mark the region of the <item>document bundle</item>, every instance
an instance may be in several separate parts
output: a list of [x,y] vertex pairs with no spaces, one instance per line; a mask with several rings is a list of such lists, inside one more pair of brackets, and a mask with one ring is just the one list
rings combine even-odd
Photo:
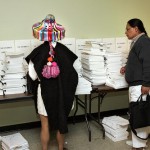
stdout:
[[15,133],[13,134],[4,136],[3,135],[1,139],[2,143],[1,142],[3,150],[29,150],[29,145],[27,140],[19,133]]
[[16,94],[20,93],[24,93],[26,90],[26,73],[25,69],[23,65],[24,54],[20,52],[16,52],[12,53],[7,52],[6,51],[5,56],[4,60],[1,63],[1,71],[2,73],[0,75],[0,95]]
[[105,132],[106,136],[115,142],[127,139],[127,138],[129,134],[128,130],[127,132],[129,122],[128,121],[128,120],[123,118],[119,116],[112,116],[108,117],[104,117],[102,121],[102,124],[105,130]]

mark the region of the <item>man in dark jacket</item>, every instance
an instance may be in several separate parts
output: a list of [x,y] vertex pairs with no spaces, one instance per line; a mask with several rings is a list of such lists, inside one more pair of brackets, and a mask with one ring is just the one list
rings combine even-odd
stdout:
[[[143,94],[143,99],[147,98],[146,97],[146,94],[149,94],[150,90],[150,41],[149,37],[148,37],[143,24],[141,20],[136,18],[128,21],[126,27],[126,32],[125,32],[128,39],[132,40],[131,47],[129,54],[128,59],[126,66],[121,68],[120,72],[123,74],[125,73],[125,78],[129,85],[129,101],[137,101],[140,95]],[[132,150],[137,150],[135,149],[142,150],[146,147],[146,140],[142,140],[137,137],[132,132],[132,140],[130,143],[131,147],[132,145]],[[148,134],[149,134],[150,128],[141,128],[136,130],[137,131],[137,135],[141,137],[142,138],[147,138]]]

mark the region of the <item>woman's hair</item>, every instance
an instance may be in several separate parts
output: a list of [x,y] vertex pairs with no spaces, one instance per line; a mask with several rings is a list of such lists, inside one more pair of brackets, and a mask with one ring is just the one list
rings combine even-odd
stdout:
[[147,34],[147,33],[144,26],[142,21],[139,19],[135,18],[130,20],[127,22],[131,27],[138,27],[138,28],[140,32],[144,32],[146,36]]

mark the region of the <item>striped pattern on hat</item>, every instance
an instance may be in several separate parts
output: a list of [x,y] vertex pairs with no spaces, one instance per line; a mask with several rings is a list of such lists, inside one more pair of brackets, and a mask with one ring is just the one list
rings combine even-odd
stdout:
[[33,32],[33,36],[41,41],[58,41],[64,38],[65,36],[65,30],[63,26],[59,24],[58,25],[55,21],[55,17],[52,15],[47,15],[45,19],[41,22],[35,23],[32,27]]

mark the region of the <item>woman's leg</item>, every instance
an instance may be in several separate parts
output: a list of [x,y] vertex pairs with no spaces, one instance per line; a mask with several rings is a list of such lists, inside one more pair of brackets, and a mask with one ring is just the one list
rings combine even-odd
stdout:
[[58,132],[57,130],[57,135],[56,136],[58,144],[58,150],[63,150],[64,146],[64,134],[60,134],[59,130]]
[[46,116],[40,115],[41,125],[41,138],[42,150],[48,150],[48,144],[50,139],[49,126],[48,121],[48,117]]

